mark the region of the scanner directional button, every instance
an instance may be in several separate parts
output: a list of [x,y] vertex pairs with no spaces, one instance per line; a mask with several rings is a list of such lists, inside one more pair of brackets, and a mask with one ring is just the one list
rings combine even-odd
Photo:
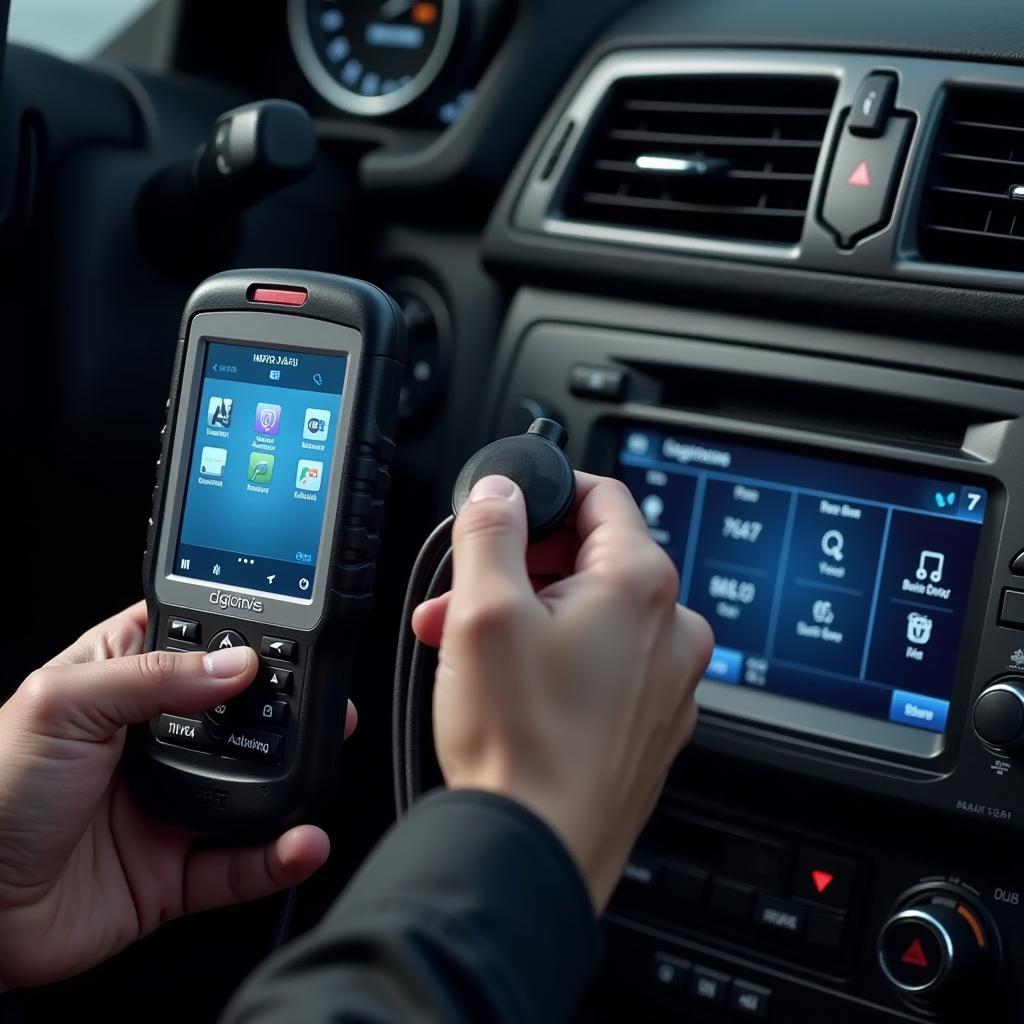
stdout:
[[208,651],[212,652],[223,649],[248,646],[244,637],[239,633],[233,630],[223,630],[215,635],[208,646]]
[[290,693],[293,686],[293,675],[292,671],[269,666],[264,669],[264,677],[265,685],[270,689],[282,693]]
[[168,638],[175,641],[193,644],[200,641],[200,626],[197,621],[179,618],[170,618],[168,625]]
[[297,645],[295,641],[272,637],[263,637],[261,642],[260,653],[262,657],[277,660],[289,662],[295,662]]
[[262,724],[270,724],[281,725],[285,723],[288,717],[289,707],[288,703],[284,701],[268,701],[257,705],[256,710],[259,718]]
[[208,724],[215,729],[228,723],[234,716],[235,709],[232,703],[223,703],[208,710],[205,715]]

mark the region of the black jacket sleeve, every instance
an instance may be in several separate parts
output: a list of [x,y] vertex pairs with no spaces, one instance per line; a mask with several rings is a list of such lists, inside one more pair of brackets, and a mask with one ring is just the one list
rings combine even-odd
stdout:
[[388,833],[317,928],[275,954],[245,984],[226,1011],[221,1024],[267,1024],[326,1021],[365,1024],[554,1022],[568,1019],[596,962],[599,942],[594,912],[580,874],[564,846],[546,825],[518,803],[484,792],[456,791],[430,795]]

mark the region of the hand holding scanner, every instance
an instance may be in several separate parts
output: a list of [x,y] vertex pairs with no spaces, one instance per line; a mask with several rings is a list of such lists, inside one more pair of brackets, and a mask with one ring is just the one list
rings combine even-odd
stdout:
[[405,337],[401,312],[385,294],[367,283],[321,274],[264,270],[231,272],[210,278],[191,296],[184,314],[158,470],[145,562],[145,589],[148,608],[147,649],[197,651],[250,645],[260,656],[260,673],[250,689],[228,704],[187,716],[162,715],[130,735],[129,780],[139,800],[152,813],[198,831],[247,835],[272,832],[309,817],[336,772],[345,715],[350,664],[372,591],[404,359]]

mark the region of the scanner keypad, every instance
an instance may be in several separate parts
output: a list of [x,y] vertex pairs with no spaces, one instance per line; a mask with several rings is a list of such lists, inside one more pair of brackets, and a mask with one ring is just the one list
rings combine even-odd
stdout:
[[224,625],[213,627],[171,616],[162,627],[162,633],[175,643],[165,643],[166,649],[178,651],[203,650],[199,643],[204,635],[212,637],[205,649],[211,651],[240,646],[252,646],[259,651],[260,665],[256,678],[249,688],[233,700],[193,716],[160,715],[154,725],[154,735],[160,742],[229,757],[272,764],[280,762],[286,746],[289,726],[294,720],[297,666],[302,663],[302,649],[296,640],[273,636],[261,636],[258,647],[237,630]]

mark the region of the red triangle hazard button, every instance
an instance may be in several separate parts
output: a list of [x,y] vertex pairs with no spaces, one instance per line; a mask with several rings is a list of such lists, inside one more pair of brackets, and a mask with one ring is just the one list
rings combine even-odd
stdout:
[[915,939],[900,958],[900,962],[909,965],[926,969],[929,965],[923,948],[920,939]]
[[871,187],[870,171],[866,160],[861,160],[850,175],[847,182],[850,186],[865,187]]
[[834,875],[825,871],[815,869],[811,871],[812,882],[817,893],[821,894],[831,885],[834,880]]

